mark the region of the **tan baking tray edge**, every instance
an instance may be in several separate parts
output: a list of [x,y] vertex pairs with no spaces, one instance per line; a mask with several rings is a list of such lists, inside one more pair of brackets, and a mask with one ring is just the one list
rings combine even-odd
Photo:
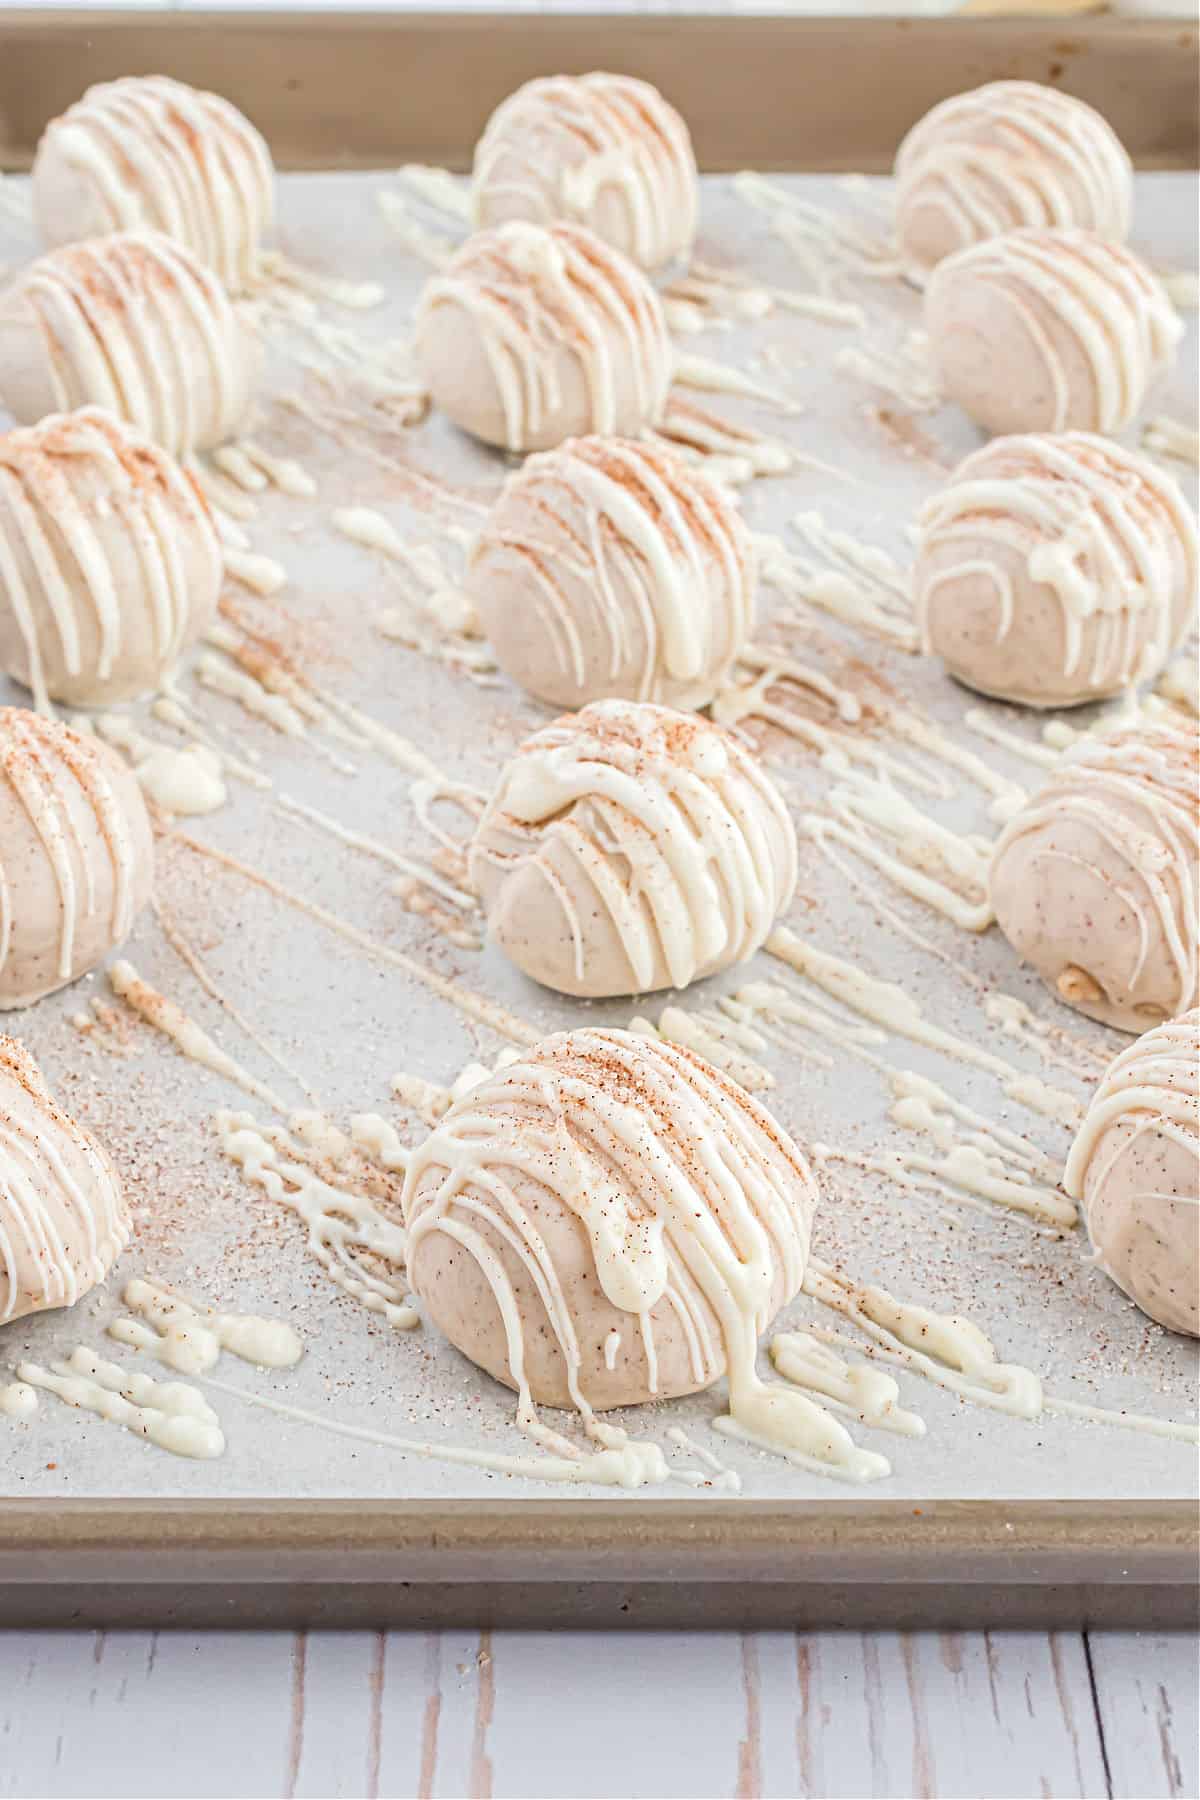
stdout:
[[663,88],[689,121],[702,167],[712,172],[751,166],[780,170],[886,170],[904,130],[936,100],[989,79],[1019,77],[1049,82],[1097,106],[1117,129],[1140,168],[1194,167],[1199,161],[1197,29],[1178,20],[981,18],[899,19],[441,13],[137,13],[87,11],[0,11],[0,168],[27,168],[43,125],[92,82],[132,73],[166,73],[224,93],[257,121],[283,168],[379,168],[419,159],[463,168],[489,111],[515,86],[534,75],[603,67],[642,76]]
[[374,1502],[280,1503],[0,1502],[0,1624],[358,1626],[484,1624],[971,1627],[1195,1626],[1198,1621],[1196,1509],[1187,1502],[939,1502],[920,1507],[889,1501],[671,1504],[584,1502]]
[[[82,1502],[0,1502],[0,1625],[623,1625],[1165,1628],[1199,1623],[1196,1508],[1188,1502],[792,1502],[405,1502]],[[1194,166],[1200,159],[1196,93],[1198,31],[1165,22],[961,20],[935,21],[601,16],[228,14],[145,15],[0,12],[0,167],[26,168],[43,124],[94,79],[158,70],[226,93],[264,128],[280,166],[362,168],[422,159],[463,166],[490,107],[529,75],[602,66],[637,73],[662,85],[690,119],[704,168],[885,168],[906,125],[943,95],[1000,75],[1050,80],[1102,108],[1143,167]]]

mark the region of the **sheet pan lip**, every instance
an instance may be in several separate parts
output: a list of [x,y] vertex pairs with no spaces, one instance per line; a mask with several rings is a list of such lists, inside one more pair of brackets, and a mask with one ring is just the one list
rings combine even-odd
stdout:
[[559,1556],[579,1575],[578,1557],[620,1556],[661,1575],[663,1559],[684,1557],[674,1576],[680,1580],[734,1554],[751,1579],[754,1562],[788,1553],[789,1574],[823,1575],[912,1558],[912,1573],[930,1579],[939,1567],[964,1579],[961,1559],[979,1559],[979,1579],[1014,1578],[1045,1561],[1059,1581],[1076,1568],[1092,1579],[1197,1581],[1197,1508],[1192,1500],[935,1500],[916,1505],[908,1500],[539,1500],[164,1500],[62,1498],[52,1502],[0,1499],[0,1580],[20,1580],[19,1564],[28,1559],[45,1580],[44,1556],[61,1555],[76,1578],[80,1556],[146,1556],[146,1579],[161,1579],[161,1555],[237,1557],[269,1551],[283,1557],[340,1559],[419,1556],[423,1561],[514,1557],[522,1580],[531,1577],[527,1558],[543,1559],[547,1578],[562,1575]]

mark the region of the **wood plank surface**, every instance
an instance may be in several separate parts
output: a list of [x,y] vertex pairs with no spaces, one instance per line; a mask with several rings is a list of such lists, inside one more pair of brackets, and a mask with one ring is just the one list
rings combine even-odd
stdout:
[[514,1796],[736,1797],[1072,1796],[1196,1800],[1198,1647],[1190,1635],[986,1633],[287,1633],[0,1633],[0,1796],[119,1797],[390,1796],[493,1800]]

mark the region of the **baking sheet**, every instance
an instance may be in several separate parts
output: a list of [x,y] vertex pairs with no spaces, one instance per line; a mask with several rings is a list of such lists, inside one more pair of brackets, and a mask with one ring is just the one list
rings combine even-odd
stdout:
[[[523,1453],[510,1398],[427,1329],[398,1333],[339,1293],[305,1252],[299,1225],[218,1155],[209,1121],[222,1106],[265,1114],[142,1025],[129,1025],[126,1056],[85,1044],[68,1019],[108,985],[101,974],[9,1021],[30,1044],[63,1102],[105,1138],[130,1188],[138,1232],[108,1288],[74,1309],[5,1328],[2,1362],[59,1357],[81,1342],[133,1364],[102,1335],[132,1274],[176,1284],[222,1307],[290,1318],[308,1350],[290,1374],[262,1374],[225,1359],[220,1379],[350,1423],[423,1440]],[[389,465],[267,406],[253,436],[316,476],[317,500],[266,494],[247,528],[255,548],[287,566],[291,581],[274,603],[233,588],[244,611],[287,644],[319,683],[416,741],[450,777],[486,787],[517,742],[549,714],[502,683],[491,687],[381,636],[373,620],[400,601],[396,572],[331,529],[334,508],[356,504],[383,512],[411,543],[433,543],[452,571],[458,551],[439,534],[439,516],[468,526],[503,474],[502,462],[435,417],[377,444]],[[1194,1414],[1197,1347],[1151,1326],[1085,1259],[1085,1240],[1039,1238],[1021,1220],[915,1201],[879,1178],[835,1167],[815,1229],[816,1253],[907,1298],[967,1314],[993,1337],[1001,1357],[1037,1368],[1056,1395],[1176,1419]],[[337,1124],[364,1110],[394,1118],[410,1142],[422,1129],[391,1100],[390,1079],[399,1068],[449,1083],[467,1061],[494,1056],[502,1043],[417,985],[252,887],[165,841],[160,852],[160,893],[216,981],[299,1068]],[[285,794],[416,857],[430,853],[401,769],[321,736],[291,741],[185,680],[206,714],[275,784],[270,796],[231,781],[228,807],[186,826],[379,938],[499,1001],[543,1030],[657,1014],[666,998],[584,1005],[532,988],[495,953],[456,950],[390,893],[394,873],[271,810]],[[229,1449],[218,1463],[186,1463],[45,1395],[33,1426],[0,1425],[0,1494],[17,1498],[540,1498],[566,1491],[337,1438],[218,1395]],[[801,508],[904,561],[907,523],[940,474],[881,427],[875,409],[905,407],[832,365],[843,345],[897,345],[917,320],[917,298],[897,282],[847,282],[869,317],[862,333],[786,313],[682,344],[768,378],[756,360],[769,345],[804,413],[787,418],[721,395],[709,403],[837,466],[841,476],[811,466],[742,490],[752,526],[781,534]],[[1195,1450],[1184,1443],[1047,1416],[1032,1424],[979,1408],[902,1373],[902,1402],[928,1421],[924,1440],[861,1433],[894,1464],[873,1499],[1184,1499],[1195,1492]],[[336,320],[373,340],[400,333],[425,272],[384,221],[376,200],[390,176],[285,177],[280,236],[296,261],[388,287],[386,305]],[[974,995],[933,957],[919,954],[808,848],[790,923],[818,944],[908,988],[936,1021],[1063,1086],[1073,1085],[985,1023]],[[956,690],[938,669],[814,613],[811,637],[779,625],[782,597],[767,589],[759,638],[782,636],[815,665],[846,681],[863,664],[1026,785],[1036,772],[965,730],[964,712],[981,704],[1009,730],[1033,737],[1037,723]],[[778,1050],[767,1059],[778,1084],[764,1100],[799,1138],[867,1152],[899,1146],[876,1075],[850,1060],[823,1070]],[[747,1499],[844,1501],[853,1491],[713,1434],[721,1390],[613,1418],[658,1442],[676,1425],[740,1473]],[[864,872],[894,911],[960,963],[1049,1019],[1114,1050],[1124,1041],[1064,1012],[1018,967],[996,931],[975,940]],[[707,180],[699,256],[785,288],[805,285],[794,256],[722,178]],[[203,992],[146,914],[126,952],[138,969],[290,1102],[307,1104]],[[1139,177],[1135,245],[1160,265],[1196,266],[1196,178],[1182,174]],[[1068,1135],[1006,1102],[992,1079],[895,1038],[882,1053],[898,1067],[926,1072],[993,1119],[1063,1155]],[[830,779],[800,745],[768,733],[767,762],[798,810],[821,804]],[[787,188],[839,214],[874,222],[885,187],[794,177]],[[1196,327],[1194,316],[1172,381],[1152,405],[1195,425]],[[985,795],[965,779],[937,814],[960,829],[994,832]],[[978,441],[967,420],[944,410],[918,422],[949,463]],[[782,969],[762,957],[688,993],[687,1007]],[[267,393],[316,392],[294,361],[272,352]],[[32,246],[7,212],[0,227],[0,263],[17,264]],[[719,1491],[670,1485],[606,1501],[691,1501]],[[834,1322],[803,1298],[778,1323]],[[457,499],[430,497],[413,472],[448,486]],[[338,772],[329,753],[355,762],[355,776]],[[670,1452],[675,1467],[697,1467],[692,1454]]]
[[896,146],[907,128],[938,100],[994,79],[1044,81],[1095,106],[1113,125],[1139,168],[1192,168],[1200,159],[1195,22],[1164,18],[856,18],[831,5],[825,16],[711,12],[711,0],[700,0],[688,11],[631,14],[479,11],[217,10],[0,9],[0,168],[28,168],[45,121],[70,105],[87,84],[134,74],[164,74],[222,93],[257,122],[281,168],[377,169],[420,158],[463,168],[491,110],[520,84],[535,76],[603,68],[657,84],[687,119],[702,167],[713,172],[752,166],[803,170],[890,169]]

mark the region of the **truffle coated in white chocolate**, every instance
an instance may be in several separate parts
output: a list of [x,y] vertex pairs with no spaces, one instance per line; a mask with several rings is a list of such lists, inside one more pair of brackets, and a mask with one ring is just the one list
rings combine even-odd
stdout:
[[645,269],[657,268],[687,249],[694,237],[698,207],[698,177],[689,134],[680,115],[652,85],[626,76],[594,73],[579,77],[561,76],[529,80],[494,111],[475,150],[472,193],[474,223],[483,229],[519,219],[545,225],[564,219],[584,226]]
[[193,479],[138,430],[98,408],[87,408],[0,436],[0,668],[34,691],[41,711],[46,696],[74,706],[110,705],[156,686],[214,618],[224,569],[220,542],[207,502]]
[[1197,1005],[1199,979],[1197,938],[1200,897],[1200,823],[1197,812],[1200,741],[1195,725],[1135,724],[1083,742],[1065,754],[1041,791],[1008,823],[997,844],[991,870],[991,898],[999,926],[1017,951],[1065,1001],[1099,1021],[1135,1033]]
[[518,453],[549,448],[569,437],[595,433],[635,436],[661,417],[672,373],[672,352],[659,295],[633,263],[584,228],[560,223],[549,227],[517,222],[471,236],[445,268],[429,279],[418,306],[415,339],[418,367],[435,404],[461,428],[485,442]]
[[490,935],[526,975],[565,994],[599,997],[684,986],[753,955],[792,896],[797,874],[796,834],[782,797],[734,736],[699,716],[613,699],[595,703],[534,734],[509,763],[474,835],[469,854],[470,877],[485,906]]
[[21,708],[0,708],[0,1011],[27,1006],[90,970],[127,937],[150,894],[153,880],[153,840],[141,789],[129,767],[106,744]]
[[180,245],[157,233],[122,233],[60,248],[27,265],[0,295],[0,392],[19,424],[35,424],[49,414],[96,404],[135,426],[176,457],[217,445],[235,433],[249,409],[257,360],[255,343],[216,276]]
[[1161,283],[1128,248],[1081,230],[1046,230],[1029,228],[987,239],[939,262],[925,292],[924,321],[936,369],[946,395],[990,433],[1080,430],[1110,433],[1123,429],[1137,414],[1152,383],[1171,365],[1183,327]]
[[[403,1195],[411,1283],[428,1316],[458,1349],[528,1402],[602,1409],[695,1392],[727,1372],[734,1417],[768,1393],[753,1370],[758,1337],[803,1282],[816,1190],[807,1162],[785,1132],[733,1081],[684,1049],[623,1031],[585,1029],[556,1035],[460,1097],[409,1162]],[[620,1342],[611,1362],[603,1347],[614,1331]]]
[[1082,228],[1121,242],[1127,238],[1132,206],[1132,164],[1120,140],[1104,118],[1084,102],[1042,84],[1024,81],[998,81],[949,98],[933,107],[906,135],[896,155],[896,233],[902,256],[914,278],[921,279],[943,258],[969,245],[1019,227]]
[[756,576],[751,540],[734,499],[699,469],[668,448],[613,438],[587,437],[530,458],[509,477],[473,549],[465,585],[502,669],[526,690],[553,705],[575,708],[601,697],[649,700],[686,709],[705,705],[726,679],[752,627]]
[[257,271],[260,246],[272,222],[274,173],[266,142],[248,120],[225,99],[162,76],[134,76],[92,86],[65,113],[49,122],[39,143],[32,171],[33,214],[42,239],[52,247],[114,232],[141,230],[160,232],[185,247],[234,291],[250,286]]
[[56,1104],[32,1055],[15,1039],[0,1034],[0,1326],[31,1313],[74,1304],[106,1277],[130,1237],[131,1221],[116,1171],[98,1142]]
[[1185,636],[1197,609],[1197,539],[1195,518],[1175,482],[1148,458],[1102,437],[1074,434],[1000,437],[969,456],[921,511],[914,577],[918,621],[924,652],[941,655],[951,675],[982,692],[1036,707],[1071,705],[1104,698],[1157,673]]
[[1193,1010],[1144,1034],[1113,1062],[1091,1101],[1066,1166],[1064,1186],[1082,1205],[1100,1266],[1146,1314],[1173,1331],[1200,1336],[1200,1011]]

